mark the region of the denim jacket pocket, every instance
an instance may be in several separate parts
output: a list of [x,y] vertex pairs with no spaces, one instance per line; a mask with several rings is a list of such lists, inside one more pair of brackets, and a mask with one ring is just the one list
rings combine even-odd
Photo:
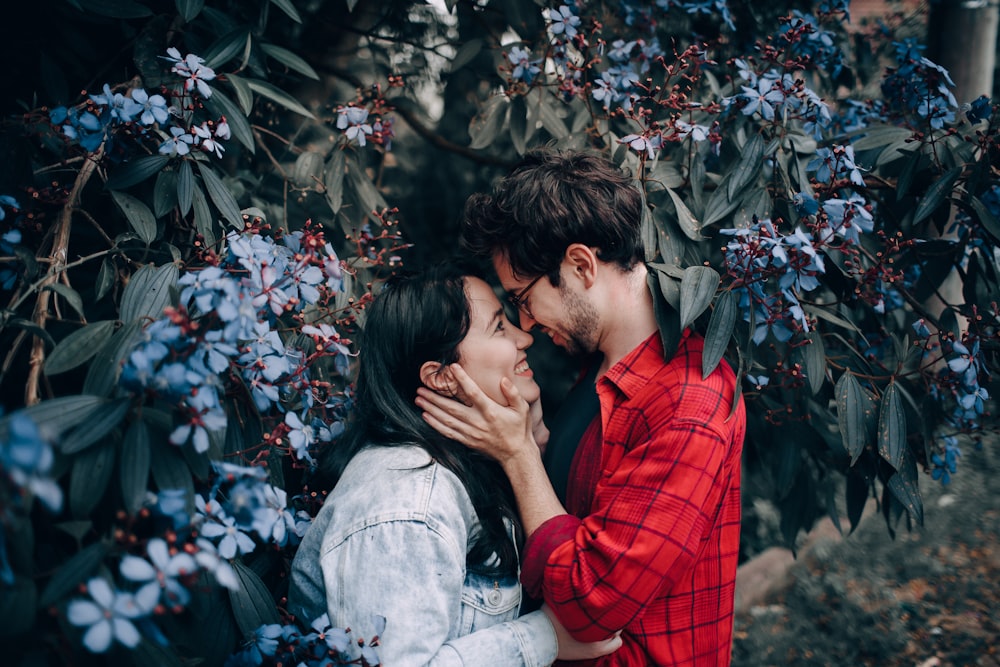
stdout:
[[516,578],[489,576],[468,572],[462,591],[461,634],[466,634],[517,618],[521,599],[521,590]]

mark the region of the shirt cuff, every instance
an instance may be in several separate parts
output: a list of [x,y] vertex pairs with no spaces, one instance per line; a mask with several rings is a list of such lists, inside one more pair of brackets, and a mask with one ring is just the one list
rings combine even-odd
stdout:
[[524,558],[521,575],[521,582],[528,594],[536,598],[542,599],[542,584],[544,571],[550,555],[557,547],[574,538],[576,533],[582,522],[579,518],[568,514],[564,514],[550,518],[538,527],[529,537],[525,545]]

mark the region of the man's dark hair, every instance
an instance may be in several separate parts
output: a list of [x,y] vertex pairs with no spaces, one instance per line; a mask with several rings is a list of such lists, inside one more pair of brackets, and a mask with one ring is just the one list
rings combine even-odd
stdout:
[[390,279],[366,310],[366,319],[359,343],[360,362],[355,394],[355,404],[345,436],[324,451],[321,464],[327,476],[336,482],[352,458],[366,447],[416,445],[426,450],[431,457],[458,477],[469,495],[483,528],[467,556],[467,568],[483,574],[517,574],[517,549],[506,531],[505,520],[518,527],[520,523],[510,482],[497,462],[439,434],[424,421],[415,403],[416,391],[421,384],[420,369],[424,362],[435,361],[445,365],[459,361],[458,347],[470,329],[470,311],[464,279],[471,275],[480,277],[475,268],[451,262],[414,274],[400,274]]
[[606,159],[590,152],[541,149],[528,153],[509,175],[499,182],[491,195],[475,194],[466,203],[462,239],[464,248],[477,256],[492,258],[497,251],[506,258],[515,276],[527,278],[545,274],[558,286],[558,269],[566,249],[571,243],[581,243],[598,249],[598,258],[605,262],[615,263],[626,271],[645,258],[640,232],[642,197],[631,178]]

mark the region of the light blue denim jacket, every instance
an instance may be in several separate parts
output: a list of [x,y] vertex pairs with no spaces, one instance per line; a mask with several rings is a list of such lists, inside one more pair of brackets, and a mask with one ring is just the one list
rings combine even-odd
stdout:
[[434,462],[426,451],[416,446],[368,447],[352,459],[304,538],[292,564],[288,609],[306,625],[326,611],[334,628],[351,627],[351,637],[369,639],[373,634],[372,615],[383,615],[387,621],[377,651],[385,667],[426,665],[451,666],[533,667],[551,664],[558,653],[554,627],[540,610],[518,618],[522,592],[516,575],[498,579],[467,572],[466,555],[481,525],[463,484],[453,473]]

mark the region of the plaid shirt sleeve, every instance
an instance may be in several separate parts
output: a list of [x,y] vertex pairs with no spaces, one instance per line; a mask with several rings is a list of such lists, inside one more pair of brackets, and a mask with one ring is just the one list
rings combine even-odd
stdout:
[[[665,368],[655,340],[625,358],[600,381],[603,437],[602,474],[593,498],[592,511],[581,520],[570,516],[554,517],[533,532],[526,546],[522,581],[533,595],[541,594],[567,628],[579,640],[598,640],[626,627],[643,615],[656,600],[680,592],[684,602],[687,628],[720,622],[718,608],[708,606],[699,612],[698,594],[709,590],[718,598],[720,587],[731,585],[728,568],[734,577],[738,546],[738,503],[739,465],[744,421],[741,402],[733,414],[734,377],[730,369],[701,380],[701,345],[687,340]],[[732,521],[732,488],[736,489],[736,529],[720,532],[719,521]],[[697,567],[706,557],[726,562],[726,566]],[[729,504],[729,516],[723,520],[723,506]],[[727,544],[718,545],[721,534]]]

